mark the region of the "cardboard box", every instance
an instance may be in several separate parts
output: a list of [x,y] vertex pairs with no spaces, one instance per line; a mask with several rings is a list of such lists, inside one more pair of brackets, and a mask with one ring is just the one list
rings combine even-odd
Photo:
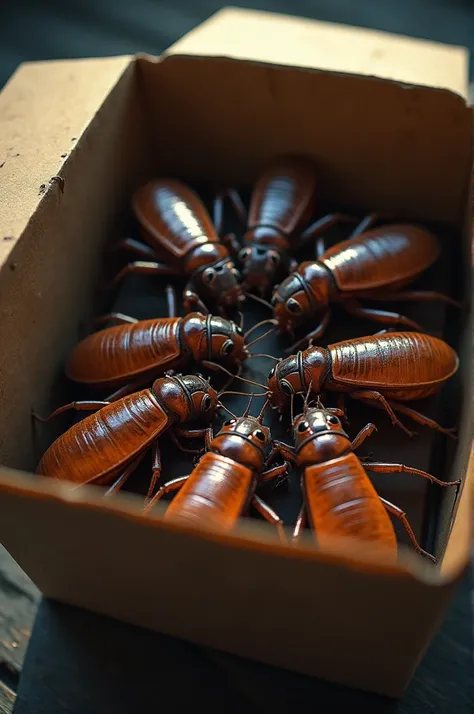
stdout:
[[217,180],[239,186],[250,184],[264,162],[277,152],[301,151],[316,157],[322,169],[322,198],[345,197],[345,204],[362,213],[377,210],[442,225],[451,233],[457,254],[457,291],[470,300],[470,175],[472,163],[472,112],[466,105],[467,61],[465,50],[371,32],[246,11],[224,10],[174,46],[163,58],[129,57],[26,64],[17,71],[0,96],[0,459],[0,537],[5,545],[46,596],[213,647],[344,684],[394,696],[401,694],[439,623],[469,559],[472,539],[472,499],[474,458],[467,464],[471,449],[471,331],[467,318],[455,340],[461,359],[457,394],[463,395],[460,414],[461,432],[448,478],[464,477],[464,485],[451,528],[452,501],[442,505],[436,550],[443,558],[436,570],[402,547],[398,565],[388,566],[373,552],[344,539],[323,553],[309,538],[292,548],[279,544],[267,524],[243,522],[234,534],[226,536],[162,522],[163,506],[152,520],[141,517],[141,499],[123,493],[106,504],[95,487],[72,492],[64,485],[31,475],[38,461],[30,420],[31,408],[45,412],[59,401],[64,360],[78,338],[79,324],[92,314],[105,243],[118,237],[131,191],[151,174],[172,174],[193,179]]

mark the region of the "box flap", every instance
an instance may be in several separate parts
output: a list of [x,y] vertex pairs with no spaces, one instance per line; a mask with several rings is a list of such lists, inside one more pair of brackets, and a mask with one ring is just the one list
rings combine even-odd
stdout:
[[4,263],[42,198],[50,190],[60,191],[62,187],[60,174],[62,165],[70,158],[80,137],[132,60],[129,56],[110,58],[26,63],[20,66],[0,94],[0,266]]
[[438,87],[451,90],[466,98],[468,94],[469,53],[466,48],[377,31],[265,12],[232,8],[225,8],[172,45],[167,52],[172,54],[217,56],[322,69],[332,71],[374,76],[408,83]]

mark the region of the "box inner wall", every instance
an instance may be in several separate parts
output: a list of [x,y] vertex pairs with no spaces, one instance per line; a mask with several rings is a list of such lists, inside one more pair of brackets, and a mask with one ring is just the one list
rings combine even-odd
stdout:
[[[245,144],[246,135],[235,137],[236,127],[215,123],[219,111],[208,105],[207,124],[203,124],[204,107],[194,104],[196,98],[192,91],[189,96],[162,71],[164,66],[150,64],[141,77],[140,88],[144,94],[147,120],[144,124],[136,94],[131,92],[115,111],[112,94],[104,105],[101,126],[90,127],[90,136],[100,140],[108,122],[124,120],[124,128],[113,136],[108,151],[99,161],[104,178],[111,179],[113,190],[103,206],[107,205],[111,216],[105,222],[103,211],[89,212],[89,225],[74,226],[73,233],[63,234],[55,225],[53,250],[61,250],[72,242],[84,241],[83,257],[97,272],[103,264],[102,241],[114,239],[121,228],[136,229],[129,215],[128,199],[131,189],[147,176],[164,173],[191,180],[209,202],[211,194],[208,184],[195,183],[196,177],[232,182],[239,186],[248,185],[255,175],[258,160],[275,151],[292,149],[305,150],[305,146],[288,142],[288,133],[278,121],[272,129],[272,142],[268,141],[265,121],[256,121],[251,139]],[[442,437],[420,427],[418,438],[410,441],[390,425],[386,416],[377,410],[361,407],[354,402],[351,406],[349,434],[354,435],[367,421],[374,421],[380,430],[367,447],[380,460],[403,462],[449,478],[446,463],[453,455],[453,446]],[[434,541],[433,516],[440,502],[449,510],[452,499],[446,494],[434,494],[436,488],[415,477],[393,475],[373,478],[379,493],[404,509],[426,548]],[[78,286],[84,282],[77,271],[77,255],[62,267],[70,285],[58,284],[52,297],[58,302],[68,295],[68,314],[61,314],[56,329],[61,330],[61,348],[50,366],[46,384],[50,388],[59,373],[58,354],[64,359],[79,335],[79,321],[89,314],[91,301],[76,302],[74,298]],[[130,278],[117,296],[114,308],[141,318],[166,315],[163,298],[165,280]],[[429,287],[459,295],[462,290],[455,268],[459,235],[446,227],[424,222],[428,227],[435,227],[443,242],[443,258],[416,284],[420,289]],[[447,315],[442,306],[407,305],[400,306],[400,311],[425,325],[433,334],[444,335]],[[288,524],[294,522],[300,503],[299,487],[294,474],[290,486],[268,494],[268,499]],[[337,313],[323,345],[344,337],[368,334],[379,329],[372,322],[344,322]],[[323,174],[330,179],[323,187],[319,215],[337,204],[339,179],[331,181],[327,163]],[[180,461],[175,452],[164,450],[164,478],[190,472],[189,460]],[[420,410],[444,422],[446,398],[444,394],[418,406]],[[90,206],[98,186],[94,178],[91,187],[76,191],[74,197],[79,215]],[[263,382],[271,364],[255,360],[248,371],[249,377]],[[246,316],[246,327],[269,314],[253,306]],[[278,356],[277,341],[273,339],[259,344],[258,351],[269,351]],[[319,145],[317,135],[307,147],[311,154],[326,151],[324,141]],[[406,214],[396,217],[412,219],[416,216],[417,208],[410,198],[406,204]],[[448,386],[450,398],[463,396],[458,379]],[[114,171],[105,163],[117,154],[122,156],[122,166]],[[245,400],[229,401],[228,405],[235,411],[244,410]],[[155,161],[151,160],[148,141],[153,135],[156,141]],[[452,328],[461,318],[449,309],[449,323]],[[356,205],[357,181],[352,194],[348,197],[347,205]],[[89,176],[92,172],[90,153],[82,168]],[[369,205],[365,197],[357,208],[361,217]],[[25,467],[23,451],[21,459],[10,460],[10,465]],[[186,139],[182,133],[184,117],[188,117],[189,131]],[[66,384],[59,403],[74,392]],[[329,237],[334,241],[346,235],[336,231]],[[257,145],[265,148],[256,156],[254,150]],[[226,142],[227,128],[233,141]],[[394,203],[405,204],[398,195]],[[428,504],[431,518],[425,519]],[[378,210],[378,205],[372,204],[369,210]],[[129,147],[124,161],[123,148]],[[114,265],[105,261],[109,271]],[[451,218],[455,210],[446,210]],[[228,158],[229,166],[222,164]]]

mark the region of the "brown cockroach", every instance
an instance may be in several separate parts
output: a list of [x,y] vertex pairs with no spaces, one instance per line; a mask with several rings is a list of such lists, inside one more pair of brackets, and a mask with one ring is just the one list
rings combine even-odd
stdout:
[[96,387],[114,389],[121,387],[110,399],[115,399],[145,384],[171,370],[182,370],[190,366],[192,361],[201,363],[205,360],[222,362],[229,370],[238,370],[248,354],[244,341],[244,333],[239,326],[225,318],[197,313],[190,313],[183,318],[175,317],[152,319],[139,321],[122,313],[112,313],[103,317],[101,321],[114,321],[122,324],[105,328],[86,337],[73,350],[66,365],[66,375],[74,381]]
[[[353,453],[376,428],[374,424],[367,424],[351,442],[334,411],[321,406],[308,409],[305,402],[304,412],[293,421],[294,455],[297,466],[303,469],[302,480],[304,503],[295,527],[294,538],[297,539],[307,519],[321,547],[331,544],[334,538],[340,536],[350,536],[383,548],[391,561],[396,559],[398,550],[396,536],[388,512],[401,521],[413,545],[418,552],[436,562],[434,557],[421,548],[404,512],[396,506],[378,495],[366,471],[377,473],[405,473],[418,475],[444,487],[451,486],[459,487],[460,481],[444,482],[422,470],[401,464],[396,464],[366,461],[362,464],[358,457]],[[286,452],[287,456],[291,459],[291,452]]]
[[272,441],[270,429],[261,423],[268,401],[264,405],[259,415],[255,417],[249,415],[251,400],[242,417],[234,416],[225,422],[217,435],[213,437],[212,429],[208,431],[206,451],[190,475],[176,478],[160,487],[145,509],[148,513],[158,500],[168,493],[179,490],[165,512],[165,519],[192,524],[207,523],[224,532],[229,532],[234,528],[239,518],[251,504],[266,520],[277,526],[281,540],[285,540],[282,521],[272,508],[261,499],[255,492],[258,485],[286,474],[289,466],[288,462],[273,467],[269,466],[280,452],[278,446]]
[[325,389],[338,392],[385,410],[393,422],[409,435],[413,435],[395,415],[395,410],[454,439],[455,429],[442,427],[435,421],[396,400],[409,401],[425,398],[437,392],[458,369],[459,360],[453,349],[441,339],[422,333],[410,332],[384,332],[375,335],[347,340],[330,345],[326,348],[314,346],[280,361],[269,372],[268,387],[273,406],[282,409],[286,407],[292,394],[303,393],[310,387],[312,393],[319,394]]
[[62,406],[45,418],[32,415],[40,421],[48,421],[58,414],[70,409],[89,411],[98,410],[74,425],[54,442],[46,451],[40,461],[37,472],[46,476],[74,482],[76,486],[95,484],[109,486],[107,495],[119,490],[141,461],[150,446],[153,450],[153,473],[148,491],[150,496],[161,473],[161,459],[158,438],[166,431],[181,450],[190,451],[179,444],[176,437],[194,438],[206,435],[206,429],[183,429],[180,425],[199,419],[210,421],[219,405],[218,396],[207,380],[197,375],[176,375],[157,379],[152,387],[124,397],[112,403],[104,401],[78,401]]
[[243,246],[238,253],[239,260],[242,264],[243,285],[245,289],[259,292],[261,296],[269,293],[275,282],[296,268],[297,264],[291,254],[313,239],[323,231],[339,221],[355,219],[341,214],[330,214],[319,219],[310,226],[306,227],[315,210],[317,198],[317,168],[310,158],[300,155],[284,155],[272,160],[257,180],[251,196],[246,232],[243,238]]
[[433,233],[419,226],[400,224],[387,225],[370,230],[365,230],[376,217],[372,214],[363,221],[348,240],[343,241],[325,251],[322,239],[317,242],[318,250],[317,260],[304,262],[276,288],[272,298],[273,312],[281,332],[286,332],[293,336],[294,329],[309,321],[317,321],[317,326],[288,350],[290,351],[322,336],[329,322],[331,303],[339,303],[352,315],[370,319],[389,325],[406,326],[422,332],[421,327],[414,321],[398,313],[363,307],[357,300],[366,299],[382,301],[420,301],[439,300],[459,307],[460,303],[448,296],[434,291],[401,291],[403,287],[415,280],[432,264],[438,259],[440,252],[439,241]]
[[184,304],[187,312],[195,310],[206,313],[208,302],[215,303],[221,315],[225,309],[238,306],[244,299],[239,282],[240,276],[229,254],[228,249],[221,240],[202,201],[192,189],[179,181],[167,178],[151,180],[135,192],[132,199],[133,211],[140,225],[144,244],[133,239],[123,239],[118,245],[139,255],[143,260],[127,264],[115,278],[112,285],[117,285],[125,275],[132,273],[155,275],[189,276],[189,281],[184,291]]

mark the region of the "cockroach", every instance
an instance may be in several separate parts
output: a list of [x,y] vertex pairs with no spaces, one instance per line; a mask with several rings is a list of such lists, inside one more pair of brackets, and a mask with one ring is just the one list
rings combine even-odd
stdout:
[[228,532],[234,528],[239,517],[245,513],[250,504],[266,519],[277,526],[281,539],[285,540],[282,521],[272,508],[261,499],[255,492],[258,485],[285,475],[289,465],[287,461],[280,465],[269,466],[280,452],[278,446],[272,441],[270,429],[262,424],[262,418],[268,404],[267,400],[257,418],[249,415],[251,399],[242,417],[234,416],[224,423],[218,434],[213,438],[211,429],[208,433],[207,450],[190,475],[174,479],[160,487],[145,509],[148,513],[158,500],[168,493],[179,490],[165,512],[164,519],[193,524],[210,524],[221,531]]
[[306,227],[315,211],[317,196],[317,168],[310,158],[300,155],[287,155],[277,157],[270,162],[257,180],[251,196],[246,232],[243,238],[243,245],[238,254],[238,258],[242,265],[243,285],[245,289],[259,292],[261,296],[269,293],[275,282],[296,268],[297,263],[291,254],[338,221],[355,219],[339,214],[330,214],[319,219],[310,226]]
[[425,398],[437,392],[458,369],[459,360],[453,349],[441,339],[422,333],[410,332],[385,332],[369,336],[352,339],[332,344],[326,348],[315,346],[279,361],[269,373],[268,387],[272,404],[281,410],[286,407],[292,394],[305,393],[309,387],[312,394],[320,394],[324,389],[348,394],[353,398],[385,410],[393,423],[406,432],[409,436],[413,435],[395,415],[395,410],[452,438],[456,438],[454,428],[443,428],[435,421],[396,400],[409,401]]
[[73,349],[66,366],[66,375],[74,381],[101,388],[121,388],[111,397],[115,399],[126,393],[132,391],[171,370],[182,370],[190,366],[192,361],[199,363],[205,360],[222,362],[229,370],[237,370],[248,355],[244,340],[244,333],[238,325],[224,318],[194,312],[185,316],[153,319],[139,321],[122,313],[112,313],[101,318],[101,321],[114,321],[122,324],[107,327],[89,335]]
[[397,556],[397,539],[388,512],[401,521],[415,549],[421,554],[436,562],[435,558],[420,546],[403,510],[378,495],[366,472],[383,473],[405,473],[418,475],[444,487],[452,486],[459,487],[460,481],[444,482],[422,470],[401,464],[397,464],[365,461],[363,465],[354,452],[376,428],[374,424],[369,423],[362,429],[352,442],[342,427],[340,420],[332,411],[321,406],[307,409],[306,405],[303,413],[296,418],[293,424],[296,464],[303,470],[302,481],[304,504],[297,521],[294,532],[294,539],[298,538],[307,519],[321,547],[330,546],[336,536],[350,536],[384,548],[388,559],[395,560]]
[[433,233],[419,226],[400,224],[385,225],[371,230],[364,230],[376,219],[375,214],[371,214],[356,229],[350,238],[326,250],[322,238],[318,242],[318,260],[304,262],[276,288],[272,298],[273,311],[281,332],[286,332],[293,336],[294,329],[310,321],[318,325],[293,346],[290,351],[322,336],[330,320],[330,303],[339,303],[352,315],[394,326],[405,326],[420,331],[424,331],[416,322],[398,313],[363,307],[358,301],[364,299],[383,301],[442,301],[460,308],[460,303],[440,292],[415,290],[405,291],[401,289],[419,277],[440,255],[439,241]]
[[39,474],[63,480],[73,481],[76,486],[95,484],[109,486],[107,494],[118,491],[141,461],[150,446],[153,451],[152,476],[148,492],[151,496],[161,472],[161,457],[158,439],[166,431],[180,449],[189,451],[180,445],[176,437],[193,438],[204,436],[207,429],[184,429],[179,426],[198,419],[210,421],[218,406],[218,396],[207,380],[197,375],[177,376],[158,378],[151,387],[124,397],[112,403],[105,401],[76,401],[58,408],[46,418],[33,415],[39,421],[48,421],[57,415],[70,409],[85,411],[99,410],[74,425],[54,442],[42,456],[37,470]]
[[132,200],[133,211],[140,225],[142,237],[145,243],[128,238],[119,242],[118,246],[132,251],[145,260],[127,264],[117,275],[111,285],[117,285],[126,274],[134,274],[189,276],[189,281],[184,291],[184,304],[187,312],[195,310],[208,312],[207,302],[216,303],[220,315],[229,308],[238,306],[244,299],[239,282],[240,276],[229,254],[228,249],[221,240],[202,201],[192,189],[179,181],[167,178],[153,180],[142,186],[134,194]]

